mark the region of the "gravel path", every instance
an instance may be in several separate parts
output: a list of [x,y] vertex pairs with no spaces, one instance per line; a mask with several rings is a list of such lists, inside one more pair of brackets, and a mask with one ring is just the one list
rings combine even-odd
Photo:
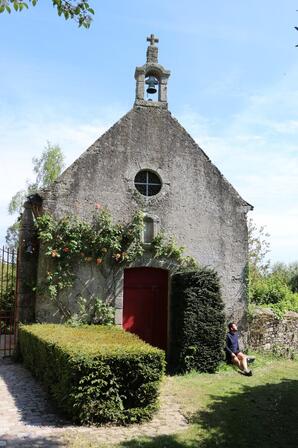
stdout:
[[169,387],[163,387],[161,395],[161,408],[152,421],[141,425],[132,425],[128,427],[116,427],[112,426],[99,428],[74,426],[57,416],[47,399],[46,395],[30,374],[21,364],[17,364],[10,361],[0,359],[0,447],[12,447],[33,448],[37,447],[52,448],[68,446],[66,440],[81,437],[96,443],[99,447],[106,443],[115,443],[141,436],[150,436],[167,435],[175,433],[186,428],[187,424],[179,409],[178,405],[168,391]]

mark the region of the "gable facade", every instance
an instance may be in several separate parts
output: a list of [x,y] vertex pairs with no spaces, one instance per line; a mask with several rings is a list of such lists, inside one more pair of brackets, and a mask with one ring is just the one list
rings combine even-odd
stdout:
[[[248,243],[246,215],[251,208],[224,177],[194,140],[170,113],[167,107],[167,81],[170,73],[158,64],[157,48],[151,39],[147,52],[147,64],[136,69],[136,99],[133,108],[103,135],[62,174],[50,189],[41,193],[43,212],[48,212],[59,218],[68,215],[74,215],[88,221],[92,219],[96,204],[109,209],[115,221],[126,222],[140,209],[153,220],[153,235],[162,230],[166,234],[174,237],[178,244],[186,247],[186,254],[195,258],[200,264],[214,268],[219,274],[227,319],[239,322],[244,317],[246,305],[246,284]],[[78,280],[70,296],[76,297],[81,284],[88,284],[89,291],[112,301],[116,308],[116,324],[123,325],[123,305],[125,271],[119,273],[117,278],[101,278],[87,267],[82,267],[76,272]],[[139,192],[135,183],[136,175],[143,170],[152,173],[160,180],[161,188],[157,194],[147,196]],[[59,320],[60,316],[55,315],[50,303],[36,297],[35,314],[38,321]],[[148,253],[130,267],[145,267],[168,269],[166,265],[154,259]],[[158,84],[158,97],[152,101],[144,99],[144,90],[151,75]],[[45,266],[41,256],[38,271],[40,279],[44,274]],[[112,294],[108,284],[115,282]],[[170,290],[170,275],[169,271],[168,295]]]

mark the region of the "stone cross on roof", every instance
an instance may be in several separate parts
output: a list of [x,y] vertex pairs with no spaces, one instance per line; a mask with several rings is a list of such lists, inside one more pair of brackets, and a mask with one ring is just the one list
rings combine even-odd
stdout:
[[157,37],[156,38],[154,34],[151,34],[148,38],[147,36],[147,41],[151,43],[150,44],[151,46],[155,46],[156,45],[154,44],[159,42],[159,39]]
[[147,63],[158,63],[158,47],[154,44],[159,42],[159,39],[153,34],[151,34],[148,38],[147,36],[147,41],[151,43],[150,44],[147,48]]

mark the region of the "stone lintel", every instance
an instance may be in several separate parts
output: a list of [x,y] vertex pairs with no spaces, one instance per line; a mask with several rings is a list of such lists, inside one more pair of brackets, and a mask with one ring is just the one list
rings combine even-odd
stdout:
[[168,104],[167,102],[157,101],[149,101],[142,99],[136,99],[135,103],[134,104],[135,107],[145,107],[168,109]]

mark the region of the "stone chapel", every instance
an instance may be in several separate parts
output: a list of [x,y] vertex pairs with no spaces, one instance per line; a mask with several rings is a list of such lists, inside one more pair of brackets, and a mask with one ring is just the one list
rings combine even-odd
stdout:
[[[184,246],[187,254],[195,258],[200,264],[214,268],[219,275],[227,320],[241,321],[244,317],[246,305],[246,280],[248,256],[247,214],[252,208],[225,178],[195,141],[171,114],[168,108],[168,81],[171,73],[158,62],[158,39],[152,34],[148,40],[146,63],[135,70],[136,92],[132,109],[91,145],[71,166],[66,169],[49,189],[39,193],[37,206],[31,199],[26,203],[23,218],[23,241],[30,240],[31,217],[37,209],[53,214],[57,218],[74,214],[85,220],[90,220],[96,204],[107,207],[115,221],[124,221],[141,208],[145,215],[144,243],[150,245],[150,240],[161,230],[176,239],[177,243]],[[146,255],[131,266],[122,270],[117,279],[117,286],[113,301],[116,310],[115,323],[135,332],[148,341],[163,348],[167,347],[171,274],[166,265]],[[43,259],[42,254],[32,263],[21,250],[19,280],[20,320],[29,320],[59,322],[61,318],[54,310],[51,303],[28,290],[28,277],[43,276]],[[95,294],[102,297],[107,287],[104,283],[116,280],[99,278],[88,266],[75,272],[78,280],[72,292],[74,297],[80,285],[85,285]],[[162,344],[154,340],[156,333]],[[128,327],[133,320],[134,327]]]

